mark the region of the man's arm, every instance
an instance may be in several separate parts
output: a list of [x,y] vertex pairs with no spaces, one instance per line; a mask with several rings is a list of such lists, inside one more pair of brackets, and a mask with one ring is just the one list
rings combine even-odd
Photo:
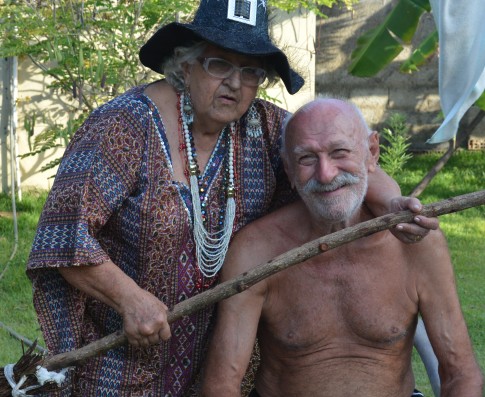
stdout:
[[[217,320],[214,332],[212,336],[203,372],[202,391],[202,397],[241,397],[241,383],[248,366],[255,342],[260,317],[265,297],[266,281],[264,280],[245,291],[220,302],[217,311]],[[248,236],[247,230],[243,229],[232,242],[225,261],[222,272],[222,281],[231,279],[268,259],[260,253],[256,240]]]
[[453,270],[448,250],[444,236],[438,231],[430,233],[426,240],[412,248],[416,257],[416,283],[420,310],[432,345],[439,362],[439,371],[441,382],[441,397],[482,397],[483,379],[480,369],[475,357],[457,294]]

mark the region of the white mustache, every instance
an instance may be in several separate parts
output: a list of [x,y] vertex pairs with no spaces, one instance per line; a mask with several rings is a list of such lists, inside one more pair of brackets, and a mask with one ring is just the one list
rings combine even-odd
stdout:
[[338,175],[329,183],[321,183],[314,179],[309,180],[305,185],[303,189],[305,193],[309,194],[314,193],[319,193],[330,192],[338,189],[344,186],[349,185],[355,184],[359,183],[360,179],[358,176],[347,172]]

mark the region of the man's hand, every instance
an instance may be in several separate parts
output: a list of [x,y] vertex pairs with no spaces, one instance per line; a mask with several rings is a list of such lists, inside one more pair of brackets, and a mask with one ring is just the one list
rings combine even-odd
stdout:
[[396,238],[405,243],[415,243],[421,241],[428,234],[430,230],[436,230],[439,226],[438,218],[429,218],[418,214],[422,209],[422,205],[419,200],[419,199],[411,197],[400,196],[391,200],[391,210],[394,212],[405,210],[410,210],[418,215],[414,219],[414,223],[405,223],[399,224],[390,230]]

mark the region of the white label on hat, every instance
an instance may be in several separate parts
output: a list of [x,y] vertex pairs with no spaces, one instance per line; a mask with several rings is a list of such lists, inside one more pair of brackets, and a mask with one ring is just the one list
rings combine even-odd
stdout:
[[236,21],[256,26],[257,4],[258,0],[229,0],[228,7],[228,14],[227,18]]

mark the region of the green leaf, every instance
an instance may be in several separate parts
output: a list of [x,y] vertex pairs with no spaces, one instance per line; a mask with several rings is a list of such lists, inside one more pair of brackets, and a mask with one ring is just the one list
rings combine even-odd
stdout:
[[406,61],[400,66],[400,71],[404,73],[411,73],[418,70],[418,67],[427,61],[431,56],[435,54],[438,48],[439,43],[438,32],[434,31],[426,38]]
[[377,27],[359,38],[357,42],[357,46],[351,56],[352,61],[348,72],[359,77],[369,77],[378,73],[383,67],[389,63],[401,52],[403,48],[391,35],[387,30]]
[[479,107],[480,109],[485,111],[485,91],[484,91],[474,104],[475,105]]
[[312,12],[321,17],[326,17],[321,11],[321,7],[328,7],[330,8],[335,5],[341,6],[345,6],[347,9],[351,9],[353,4],[357,3],[359,0],[269,0],[268,3],[271,7],[275,7],[279,9],[287,12],[291,12],[298,9],[302,8]]
[[369,77],[375,75],[392,61],[402,50],[404,44],[409,44],[415,32],[422,14],[427,11],[430,11],[430,5],[428,0],[400,0],[388,15],[382,24],[367,32],[358,39],[356,48],[351,55],[351,64],[349,67],[349,73],[356,76],[363,77]]

